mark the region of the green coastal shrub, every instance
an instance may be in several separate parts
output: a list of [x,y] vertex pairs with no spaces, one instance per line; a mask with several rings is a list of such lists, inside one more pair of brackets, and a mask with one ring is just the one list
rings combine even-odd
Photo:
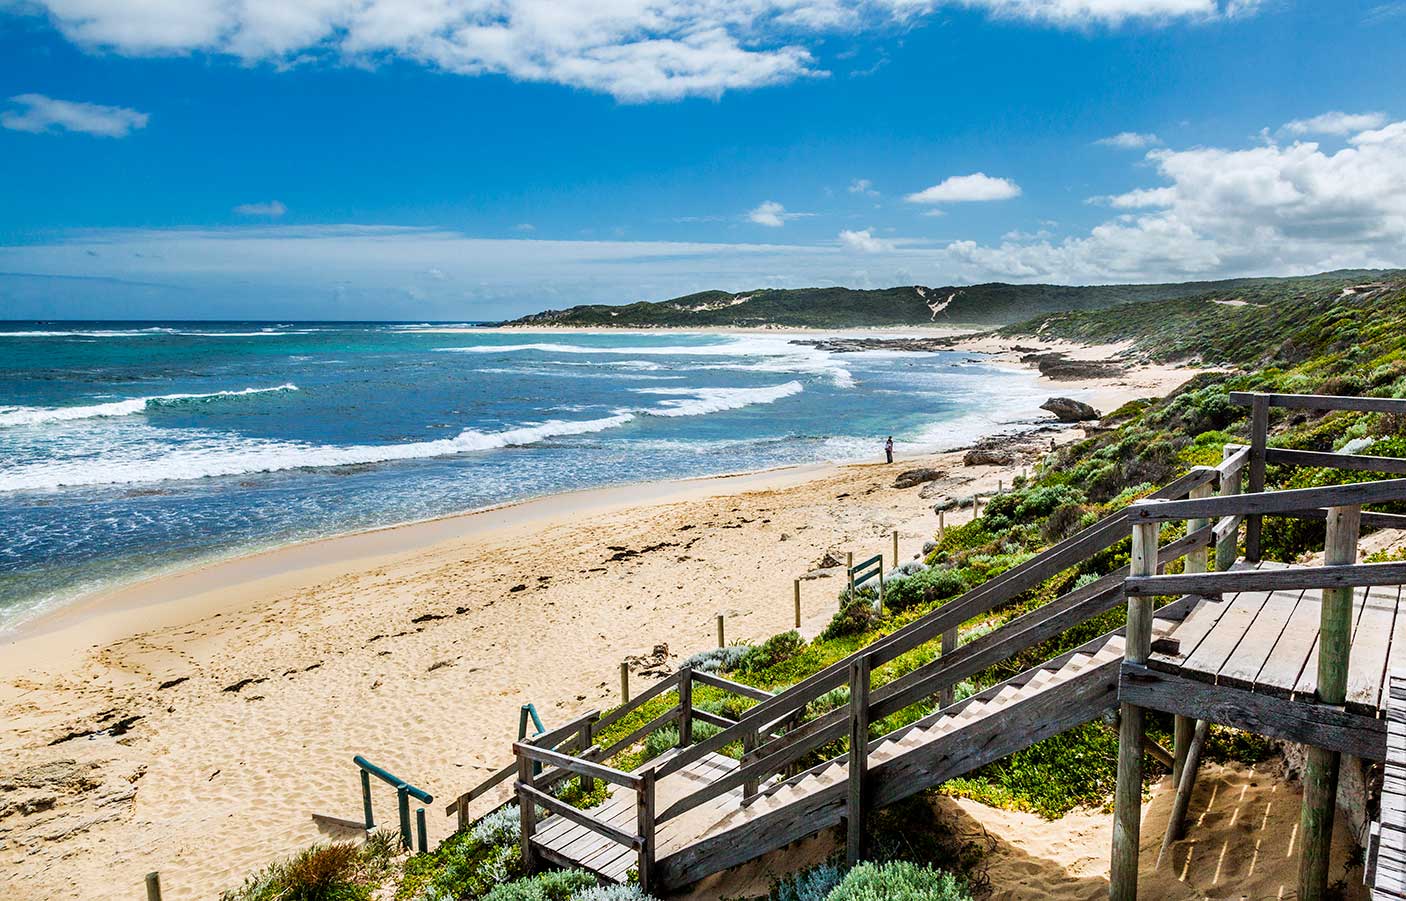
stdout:
[[497,886],[485,896],[484,901],[572,901],[577,894],[597,886],[597,878],[583,870],[550,870],[529,877],[515,880]]
[[766,897],[766,901],[825,901],[842,879],[844,873],[836,862],[826,862],[790,875],[773,883],[771,890]]
[[749,673],[758,672],[795,657],[805,649],[806,642],[799,632],[793,630],[773,635],[760,645],[750,648],[740,659],[735,668],[738,672]]
[[733,671],[752,648],[745,645],[730,645],[725,647],[717,648],[695,654],[685,660],[683,664],[699,671],[711,673],[724,673]]
[[906,861],[892,861],[883,864],[863,863],[853,868],[827,897],[825,901],[973,901],[966,888],[954,875]]
[[571,896],[570,901],[658,901],[653,896],[646,894],[636,885],[610,885],[606,886],[594,886]]
[[378,832],[363,847],[347,841],[313,845],[289,859],[275,862],[247,879],[239,888],[223,892],[221,901],[370,901],[373,892],[388,875],[390,861],[398,846],[383,839]]
[[893,612],[901,612],[922,603],[930,603],[962,594],[967,586],[960,574],[948,567],[933,567],[895,581],[885,586],[885,606]]
[[860,591],[854,600],[843,599],[841,608],[818,638],[823,641],[828,641],[861,635],[875,629],[882,619],[874,608],[877,600],[877,593],[872,599],[865,596],[866,592]]

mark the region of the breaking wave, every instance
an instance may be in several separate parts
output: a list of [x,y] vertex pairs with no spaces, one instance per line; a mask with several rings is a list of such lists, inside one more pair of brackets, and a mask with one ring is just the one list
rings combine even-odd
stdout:
[[0,407],[0,427],[31,425],[55,422],[134,415],[156,408],[208,402],[220,399],[270,393],[298,391],[297,385],[285,384],[270,388],[250,388],[201,394],[174,394],[135,398],[93,405],[43,408],[37,407]]

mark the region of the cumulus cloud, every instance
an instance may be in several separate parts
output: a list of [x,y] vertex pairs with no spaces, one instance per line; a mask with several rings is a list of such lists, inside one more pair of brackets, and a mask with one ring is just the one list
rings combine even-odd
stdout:
[[872,181],[866,178],[861,178],[852,180],[848,188],[849,193],[873,197],[878,195],[878,191],[874,189]]
[[1096,144],[1122,149],[1142,149],[1160,144],[1162,140],[1154,133],[1142,133],[1125,131],[1114,135],[1097,140]]
[[1104,199],[1116,208],[1132,210],[1094,228],[1086,235],[1056,243],[982,245],[964,240],[948,245],[949,259],[962,270],[988,278],[1070,281],[1111,281],[1239,275],[1257,273],[1290,274],[1342,268],[1399,266],[1406,262],[1406,120],[1351,134],[1344,148],[1328,154],[1315,142],[1274,143],[1242,149],[1206,148],[1153,150],[1145,157],[1167,183]]
[[669,100],[687,96],[706,96],[827,74],[817,63],[810,48],[830,33],[880,29],[904,24],[943,7],[969,7],[1002,18],[1032,21],[1062,27],[1116,26],[1133,19],[1152,25],[1233,17],[1253,10],[1258,0],[610,0],[295,0],[230,2],[217,0],[33,0],[16,8],[42,10],[65,36],[83,47],[132,55],[179,55],[199,51],[226,54],[247,62],[305,63],[316,60],[364,65],[393,57],[463,75],[499,74],[526,81],[548,82],[608,93],[623,101]]
[[1378,128],[1387,122],[1387,115],[1377,112],[1351,114],[1338,111],[1332,111],[1306,119],[1294,120],[1285,124],[1282,129],[1292,135],[1309,135],[1313,134],[1342,135]]
[[1006,178],[992,177],[980,172],[967,175],[949,177],[939,183],[919,192],[911,194],[905,198],[908,202],[922,204],[938,204],[960,202],[975,202],[1011,199],[1021,194],[1021,188],[1013,181]]
[[770,200],[763,202],[747,213],[747,219],[753,223],[769,227],[782,227],[788,220],[814,215],[810,213],[787,211],[781,203]]
[[0,126],[11,130],[34,133],[57,131],[69,131],[104,137],[124,138],[134,130],[144,128],[148,122],[150,115],[128,108],[54,99],[35,92],[10,97],[11,102],[20,107],[0,113]]
[[889,252],[895,249],[892,242],[883,240],[873,235],[872,227],[861,230],[842,230],[838,236],[841,245],[848,249],[864,253],[874,253]]
[[284,215],[287,210],[285,205],[278,200],[241,204],[234,207],[232,211],[239,215],[261,217],[278,218]]

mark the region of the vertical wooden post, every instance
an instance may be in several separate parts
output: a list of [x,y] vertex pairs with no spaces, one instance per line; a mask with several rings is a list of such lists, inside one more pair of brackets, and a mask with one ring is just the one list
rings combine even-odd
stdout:
[[[1123,703],[1120,707],[1119,745],[1109,895],[1111,901],[1137,901],[1144,738],[1144,711],[1135,705]],[[1125,645],[1125,660],[1137,664],[1145,663],[1150,653],[1152,617],[1152,599],[1148,597],[1129,597]],[[1134,518],[1130,575],[1149,576],[1156,573],[1159,524],[1139,522]]]
[[979,518],[981,514],[981,499],[980,495],[973,495],[973,506],[974,510],[973,519]]
[[[1251,448],[1249,460],[1249,493],[1258,493],[1264,490],[1268,425],[1269,397],[1263,394],[1257,394],[1252,397],[1251,416]],[[1251,515],[1246,517],[1246,559],[1253,564],[1261,560],[1262,515]]]
[[637,800],[637,832],[643,841],[639,850],[637,867],[640,890],[648,895],[654,887],[653,869],[655,853],[654,821],[655,817],[655,773],[653,769],[644,769],[640,775],[641,780]]
[[[1180,786],[1183,769],[1189,748],[1194,736],[1196,725],[1196,718],[1178,715],[1174,719],[1174,760],[1172,770],[1172,786]],[[1208,549],[1205,544],[1187,551],[1183,570],[1187,573],[1203,573],[1208,571]],[[1209,497],[1214,489],[1209,482],[1192,489],[1189,493],[1191,500]],[[1204,518],[1194,518],[1187,521],[1187,534],[1191,534],[1209,524],[1211,520]]]
[[[1339,753],[1314,746],[1308,746],[1304,771],[1304,796],[1300,827],[1302,846],[1299,869],[1299,899],[1318,901],[1326,896],[1329,860],[1340,764]],[[1344,703],[1351,642],[1352,588],[1329,588],[1322,591],[1317,679],[1317,699],[1320,704],[1340,706]],[[1332,507],[1328,510],[1324,566],[1349,565],[1356,561],[1361,512],[1360,506]]]
[[998,479],[996,494],[1000,494],[1003,493],[1003,481],[1000,479]]
[[718,613],[716,617],[717,643],[719,648],[725,647],[725,633],[724,614]]
[[629,665],[627,660],[620,663],[620,680],[622,704],[628,703],[630,699],[629,684]]
[[147,901],[161,901],[160,877],[158,872],[146,873],[145,882]]
[[678,673],[678,693],[680,710],[678,747],[682,749],[688,747],[692,742],[693,709],[692,698],[692,668],[688,666],[683,666]]
[[[1239,528],[1218,541],[1216,546],[1215,565],[1217,571],[1227,571],[1238,557],[1238,538]],[[1243,468],[1221,480],[1219,491],[1220,496],[1239,495],[1241,491]],[[1232,446],[1226,446],[1223,452],[1223,459],[1229,458],[1238,448]]]
[[1172,809],[1159,855],[1159,861],[1164,858],[1173,843],[1183,837],[1185,829],[1185,819],[1196,778],[1199,760],[1210,724],[1205,720],[1195,721],[1193,734],[1189,741],[1184,762],[1175,782],[1176,788]]
[[939,525],[938,538],[940,542],[945,536],[945,511],[940,510],[938,511]]
[[893,556],[893,564],[896,568],[900,564],[899,553],[899,535],[898,530],[895,529],[892,534]]
[[[954,627],[942,633],[941,642],[941,656],[945,657],[957,650],[958,634],[958,627]],[[954,701],[954,686],[950,685],[939,691],[939,707],[943,708],[951,705]]]
[[867,772],[867,752],[869,725],[870,662],[868,656],[860,654],[852,663],[850,669],[850,740],[848,770],[848,797],[846,811],[846,857],[848,865],[853,866],[863,860],[866,813],[865,804],[865,784]]
[[[520,835],[522,864],[525,872],[531,874],[534,869],[534,857],[531,841],[535,831],[536,819],[534,802],[526,793],[518,792],[518,798],[520,813]],[[518,768],[517,779],[520,784],[531,785],[533,779],[531,762],[527,756],[515,749]]]
[[408,851],[413,851],[413,844],[410,821],[408,786],[404,784],[396,786],[399,817],[400,830],[403,847]]
[[[589,752],[594,743],[594,719],[588,719],[583,723],[579,733],[579,739],[578,752],[584,756]],[[577,777],[582,790],[588,794],[593,792],[595,788],[595,777],[583,774]]]
[[801,593],[800,578],[794,579],[794,621],[796,629],[800,629],[802,623],[801,604]]
[[[743,733],[743,751],[742,766],[756,761],[755,751],[759,743],[759,730],[754,727]],[[760,786],[760,780],[755,778],[745,781],[744,786],[744,797],[749,797],[758,793]]]
[[427,853],[428,849],[425,811],[423,807],[419,807],[416,812],[417,846],[419,853]]

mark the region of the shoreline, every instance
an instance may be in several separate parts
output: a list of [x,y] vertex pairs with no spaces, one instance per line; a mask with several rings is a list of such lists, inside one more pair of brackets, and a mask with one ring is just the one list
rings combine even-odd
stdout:
[[[551,724],[616,703],[619,661],[667,644],[669,665],[713,644],[715,614],[726,615],[728,641],[755,641],[793,627],[792,584],[828,552],[891,553],[891,532],[899,532],[901,559],[913,557],[935,530],[934,501],[992,492],[1057,438],[1080,435],[1073,426],[1026,440],[1012,466],[963,466],[962,451],[901,456],[893,463],[809,464],[745,473],[589,489],[505,504],[479,511],[306,542],[183,570],[89,597],[41,631],[8,641],[0,658],[0,758],[11,762],[0,775],[54,799],[30,813],[0,819],[0,871],[24,898],[86,897],[101,887],[140,885],[143,873],[159,869],[168,899],[210,897],[275,857],[338,835],[320,831],[309,814],[356,815],[361,798],[350,756],[360,752],[447,800],[498,766],[521,704],[530,700]],[[1197,370],[1153,367],[1117,377],[1046,383],[1054,395],[1076,391],[1106,413],[1126,398],[1163,394]],[[837,578],[803,579],[802,635],[818,634],[834,612]],[[921,487],[894,489],[893,476],[915,466],[934,466],[945,475]],[[394,821],[394,795],[375,797],[378,821]],[[432,841],[453,829],[434,806],[429,816]],[[948,512],[949,526],[969,520],[970,508]],[[992,347],[993,363],[1019,353]],[[1078,351],[1106,357],[1108,347]]]

